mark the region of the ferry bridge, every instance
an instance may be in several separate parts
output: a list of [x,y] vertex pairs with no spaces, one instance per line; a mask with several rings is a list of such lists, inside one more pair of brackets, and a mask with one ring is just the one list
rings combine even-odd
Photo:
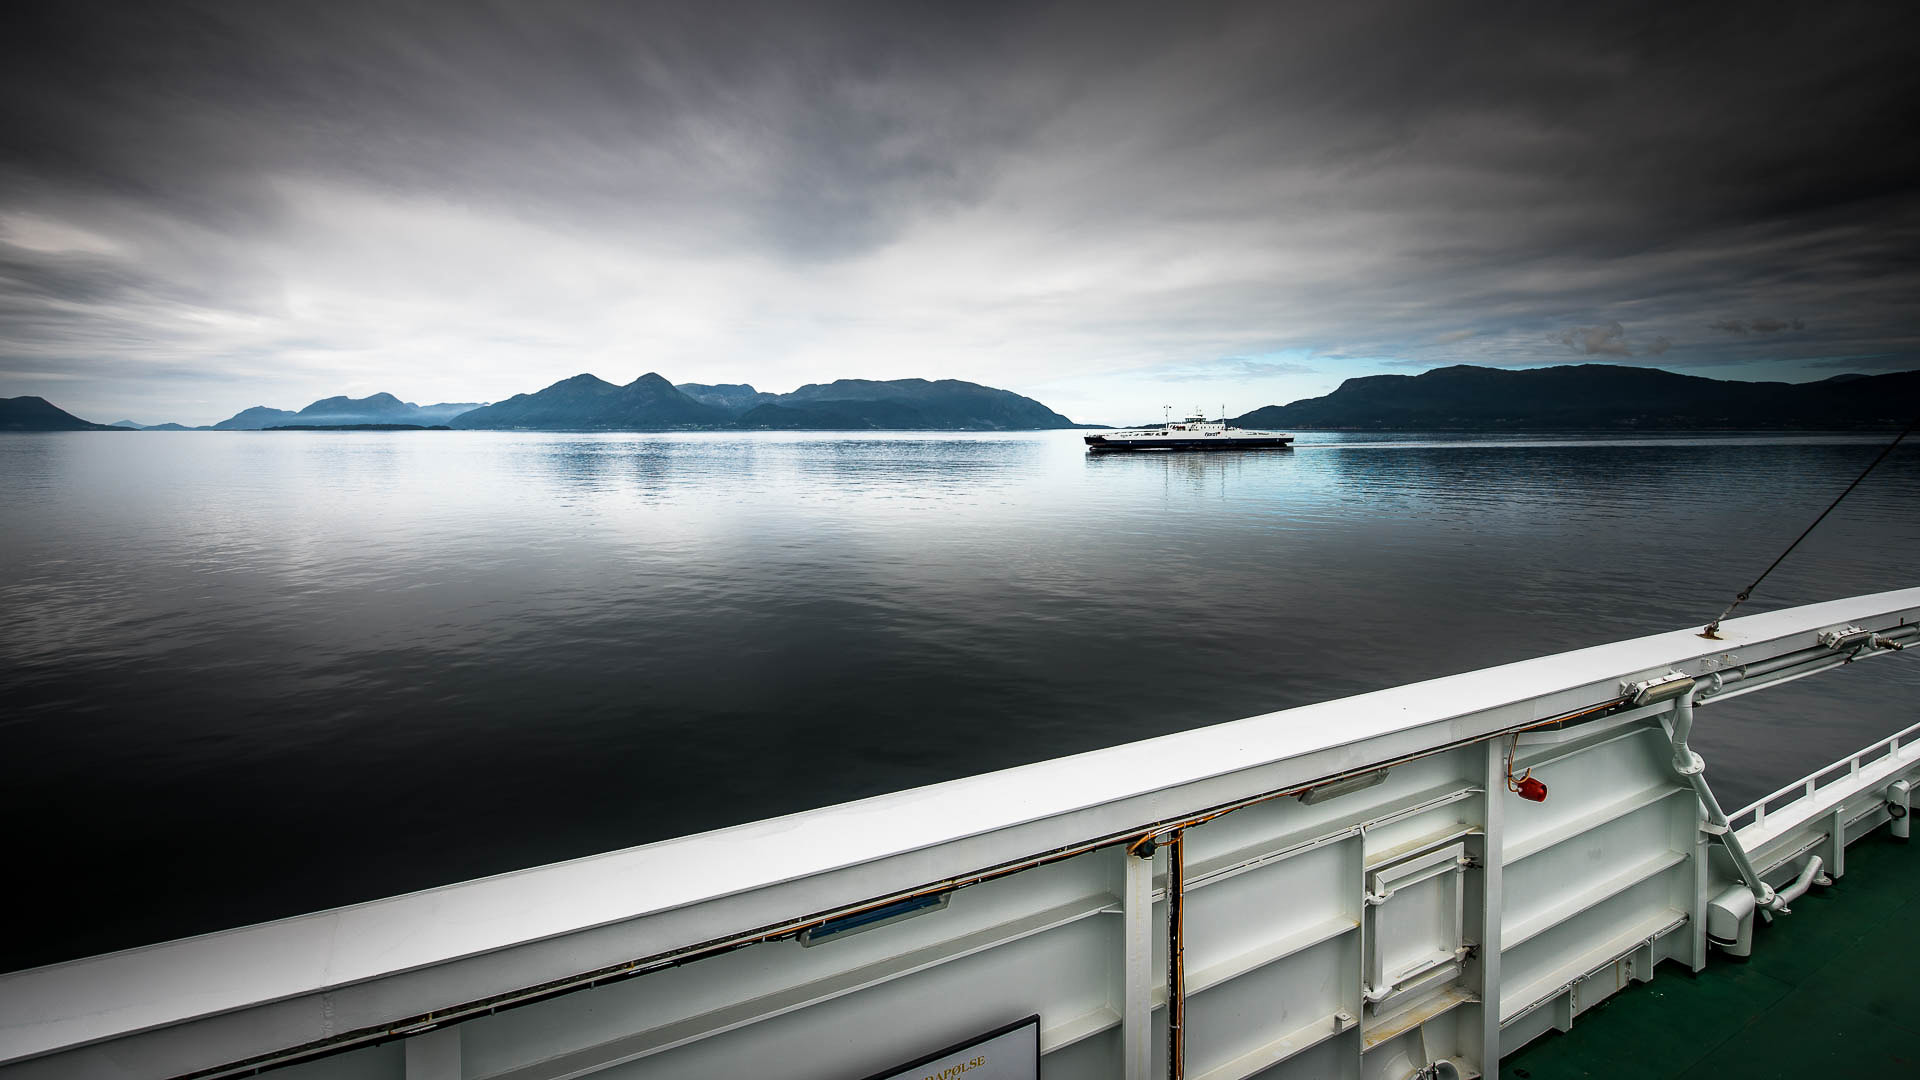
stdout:
[[532,1080],[781,1076],[785,1080],[908,1076],[1093,1078],[1472,1077],[1549,1032],[1575,1032],[1537,1052],[1577,1040],[1588,1010],[1661,969],[1698,970],[1772,947],[1775,924],[1846,903],[1815,891],[1849,873],[1849,846],[1874,832],[1905,838],[1920,725],[1884,740],[1732,815],[1721,813],[1689,733],[1732,698],[1900,652],[1920,639],[1920,588],[1730,619],[1714,641],[1689,628],[1370,693],[1028,766],[355,906],[0,977],[0,1079],[274,1076],[280,1080]]

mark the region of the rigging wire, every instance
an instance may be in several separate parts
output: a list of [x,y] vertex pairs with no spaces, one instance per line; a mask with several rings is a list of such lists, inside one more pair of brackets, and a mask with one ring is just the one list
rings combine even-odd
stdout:
[[1738,593],[1731,604],[1707,625],[1699,636],[1711,639],[1717,638],[1720,625],[1741,603],[1745,602],[1766,577],[1867,477],[1920,423],[1920,418],[1916,418],[1878,455],[1767,568],[1749,585]]

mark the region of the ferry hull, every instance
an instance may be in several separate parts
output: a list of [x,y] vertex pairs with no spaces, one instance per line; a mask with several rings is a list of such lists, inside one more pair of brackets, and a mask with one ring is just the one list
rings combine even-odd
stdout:
[[1184,439],[1118,440],[1098,435],[1084,437],[1085,444],[1094,452],[1206,451],[1266,450],[1291,449],[1293,438],[1284,436],[1230,439],[1215,437]]

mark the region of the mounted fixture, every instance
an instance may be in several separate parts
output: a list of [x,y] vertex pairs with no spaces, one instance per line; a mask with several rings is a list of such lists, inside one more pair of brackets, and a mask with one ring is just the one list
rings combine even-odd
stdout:
[[1875,637],[1872,632],[1853,625],[1843,627],[1821,633],[1818,638],[1819,643],[1827,648],[1839,651],[1867,644]]
[[1382,768],[1318,785],[1300,793],[1298,797],[1303,804],[1311,805],[1380,784],[1386,779],[1389,770]]
[[1666,675],[1638,682],[1622,683],[1620,687],[1621,696],[1629,700],[1632,705],[1643,706],[1673,699],[1691,692],[1695,685],[1695,679],[1680,672],[1671,672]]

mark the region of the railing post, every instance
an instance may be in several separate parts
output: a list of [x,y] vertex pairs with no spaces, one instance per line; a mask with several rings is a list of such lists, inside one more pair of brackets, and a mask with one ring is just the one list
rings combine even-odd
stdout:
[[1126,1080],[1151,1080],[1154,1074],[1151,1052],[1153,921],[1153,880],[1155,859],[1151,853],[1139,854],[1128,852],[1123,856],[1126,864],[1123,902],[1125,946],[1122,1005],[1123,1074]]
[[1830,819],[1830,826],[1832,846],[1831,856],[1826,871],[1831,878],[1838,879],[1845,874],[1846,820],[1846,805],[1842,803],[1834,807]]
[[1184,910],[1185,871],[1184,830],[1176,827],[1168,836],[1168,865],[1165,883],[1167,902],[1167,1027],[1167,1080],[1185,1080],[1185,1023]]
[[1506,805],[1503,784],[1506,771],[1501,738],[1487,740],[1483,760],[1485,824],[1481,874],[1481,901],[1477,934],[1480,946],[1478,957],[1481,1003],[1477,1053],[1483,1076],[1498,1076],[1502,1049],[1500,1024],[1502,960],[1501,928],[1504,880],[1503,855]]

